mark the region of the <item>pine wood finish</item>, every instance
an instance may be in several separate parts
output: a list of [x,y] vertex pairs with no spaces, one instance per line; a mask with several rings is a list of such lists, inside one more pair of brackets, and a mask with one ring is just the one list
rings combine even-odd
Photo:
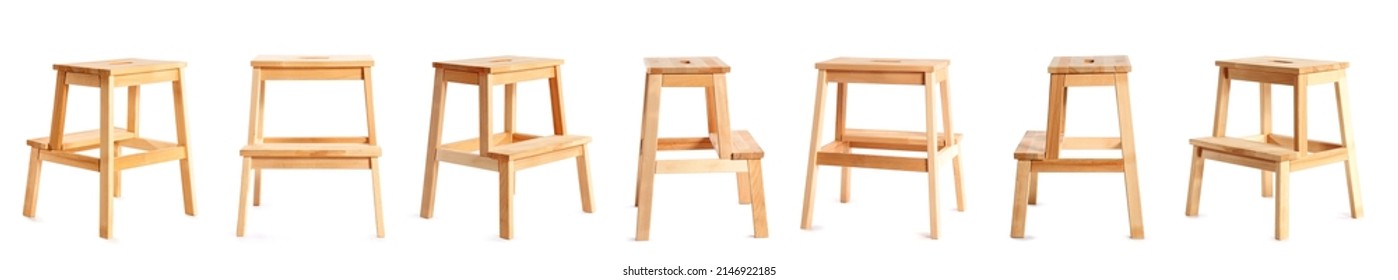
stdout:
[[[1351,217],[1358,220],[1363,214],[1357,171],[1352,123],[1345,70],[1349,64],[1344,62],[1265,56],[1215,61],[1219,71],[1217,97],[1213,135],[1189,140],[1194,147],[1186,206],[1186,216],[1197,216],[1203,179],[1204,163],[1207,159],[1255,168],[1262,171],[1262,197],[1275,197],[1275,239],[1284,240],[1288,237],[1289,219],[1289,196],[1290,176],[1292,172],[1343,161],[1345,166]],[[1234,80],[1260,83],[1261,118],[1261,134],[1249,136],[1226,136],[1226,131],[1231,85]],[[1340,144],[1309,139],[1307,135],[1308,126],[1307,101],[1308,87],[1319,84],[1332,84],[1335,92],[1341,139]],[[1271,89],[1274,84],[1292,85],[1294,104],[1293,135],[1273,134],[1271,124]]]
[[[448,61],[432,63],[436,70],[428,141],[426,167],[420,216],[426,219],[432,218],[435,204],[439,162],[446,162],[499,172],[499,238],[510,240],[513,236],[513,214],[515,187],[515,173],[526,168],[566,159],[576,159],[582,209],[586,213],[593,213],[586,147],[591,137],[567,134],[561,91],[561,60],[557,59],[510,56],[491,57]],[[452,82],[477,85],[480,99],[479,105],[480,137],[443,144],[441,138],[444,121],[447,84]],[[545,80],[549,83],[553,125],[553,134],[541,136],[516,132],[515,124],[515,99],[517,82]],[[492,90],[493,85],[504,85],[504,127],[499,134],[492,127]]]
[[[372,57],[359,55],[309,56],[293,55],[261,55],[251,61],[253,69],[248,142],[240,151],[243,160],[238,217],[236,235],[240,237],[244,236],[247,212],[248,185],[251,180],[254,186],[253,206],[260,206],[262,170],[267,169],[368,169],[371,173],[375,216],[376,236],[380,238],[385,237],[381,202],[378,158],[382,153],[376,141],[371,69],[374,63]],[[266,82],[274,80],[360,80],[363,84],[367,131],[367,136],[351,137],[267,137],[263,134],[266,97]]]
[[[1048,67],[1050,82],[1047,131],[1026,131],[1013,156],[1018,163],[1012,213],[1011,238],[1024,238],[1027,207],[1037,203],[1037,178],[1040,172],[1124,172],[1130,233],[1131,239],[1143,239],[1144,235],[1137,171],[1127,74],[1132,70],[1128,56],[1086,56],[1082,57],[1054,57]],[[1111,86],[1115,88],[1120,137],[1065,137],[1067,92],[1069,88],[1082,86]],[[1121,150],[1122,158],[1060,158],[1061,150]]]
[[[127,169],[175,160],[180,161],[182,186],[185,215],[195,216],[195,204],[191,174],[184,106],[182,77],[184,62],[130,58],[76,63],[56,64],[52,67],[57,71],[53,117],[49,136],[27,140],[31,149],[23,215],[32,218],[36,216],[42,163],[46,161],[99,172],[99,237],[111,239],[113,233],[114,199],[120,196],[120,173]],[[173,143],[140,137],[139,125],[140,85],[169,82],[171,84],[177,142]],[[100,89],[100,124],[98,129],[72,133],[65,132],[69,90],[72,85],[95,87]],[[125,128],[117,127],[113,88],[127,87],[128,103]],[[99,157],[94,157],[78,154],[78,152],[99,148]],[[124,154],[119,151],[123,148],[137,149],[145,152]]]
[[[753,214],[754,238],[766,238],[768,233],[761,167],[761,163],[764,153],[752,136],[747,131],[731,129],[729,121],[726,76],[731,68],[716,57],[666,57],[662,58],[646,58],[647,74],[636,191],[636,205],[638,209],[636,241],[646,241],[650,238],[652,202],[655,175],[659,173],[737,173],[737,182],[740,204],[750,204]],[[663,87],[700,87],[705,89],[709,137],[658,138],[660,93]],[[717,153],[717,159],[656,160],[657,151],[714,149]]]
[[[960,141],[963,135],[954,133],[951,118],[948,73],[949,60],[936,59],[906,59],[842,57],[816,63],[818,71],[816,97],[808,164],[801,229],[812,228],[817,166],[841,166],[841,203],[850,201],[850,171],[851,167],[924,172],[928,175],[928,191],[930,238],[938,239],[938,220],[937,175],[939,166],[949,161],[952,165],[958,212],[965,209],[961,175]],[[926,131],[917,132],[858,129],[845,127],[848,83],[921,85],[924,89]],[[820,143],[826,92],[831,82],[837,83],[837,92],[834,141],[824,145]],[[852,153],[853,148],[910,151],[927,153],[926,157],[907,157]],[[942,130],[938,133],[939,112]],[[940,95],[933,93],[940,90]]]

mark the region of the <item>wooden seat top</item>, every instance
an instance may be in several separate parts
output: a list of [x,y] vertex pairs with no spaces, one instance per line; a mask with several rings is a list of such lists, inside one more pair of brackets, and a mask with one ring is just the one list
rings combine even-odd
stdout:
[[1121,73],[1127,73],[1131,71],[1131,65],[1128,57],[1123,55],[1117,55],[1113,56],[1062,56],[1053,58],[1047,71],[1052,74],[1098,74]]
[[542,68],[558,66],[562,64],[564,60],[558,59],[515,56],[495,56],[490,57],[455,60],[434,62],[432,67],[453,69],[481,73],[492,73],[509,72]]
[[53,69],[68,72],[72,72],[103,75],[121,75],[125,74],[150,72],[182,68],[186,66],[186,63],[177,61],[167,61],[133,58],[128,58],[124,59],[118,59],[86,62],[72,63],[54,64]]
[[1204,137],[1191,139],[1190,143],[1195,146],[1206,149],[1232,154],[1273,161],[1288,161],[1297,159],[1299,153],[1289,148],[1273,144],[1236,138],[1226,137]]
[[1304,74],[1344,69],[1350,66],[1348,62],[1327,61],[1269,56],[1223,60],[1216,61],[1216,65],[1220,67],[1241,69],[1290,74]]
[[290,68],[337,68],[360,67],[370,67],[375,64],[371,56],[363,55],[259,55],[252,60],[251,65],[255,67]]
[[717,57],[653,57],[651,58],[645,58],[645,63],[648,70],[647,74],[705,74],[728,73],[731,68]]
[[820,62],[816,64],[816,68],[822,70],[851,71],[884,72],[932,72],[945,70],[949,65],[950,61],[943,59],[915,59],[881,58],[840,57]]

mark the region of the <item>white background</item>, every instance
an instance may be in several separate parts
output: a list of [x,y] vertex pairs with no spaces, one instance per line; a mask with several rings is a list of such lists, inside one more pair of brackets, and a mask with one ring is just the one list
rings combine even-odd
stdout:
[[[998,278],[1024,275],[1087,278],[1277,277],[1288,278],[1389,278],[1396,223],[1388,142],[1393,70],[1392,10],[1374,1],[1247,1],[1210,3],[1091,1],[754,2],[496,1],[342,3],[338,1],[48,1],[4,4],[0,11],[0,75],[6,88],[0,175],[0,268],[7,278],[362,278],[620,278],[625,267],[776,266],[778,278]],[[1187,139],[1210,134],[1217,59],[1270,55],[1348,61],[1366,218],[1349,220],[1342,165],[1331,165],[1294,174],[1290,241],[1272,240],[1272,200],[1260,197],[1257,170],[1209,162],[1200,217],[1183,216],[1189,160]],[[927,239],[926,176],[920,173],[856,170],[852,202],[838,203],[838,168],[821,168],[814,230],[798,230],[817,61],[840,56],[949,58],[954,126],[963,134],[967,212],[955,212],[949,171],[941,174],[941,239]],[[596,213],[581,213],[572,161],[542,166],[519,173],[515,241],[497,239],[496,174],[444,163],[435,219],[418,218],[434,61],[506,54],[562,58],[569,132],[590,136]],[[186,83],[199,216],[182,215],[177,164],[169,163],[126,171],[124,196],[116,201],[115,239],[97,238],[97,173],[45,163],[37,219],[20,216],[28,149],[22,140],[48,135],[54,74],[50,64],[124,57],[187,60]],[[236,151],[246,142],[250,59],[259,54],[370,54],[376,58],[375,79],[387,238],[374,239],[368,171],[267,171],[263,206],[250,209],[247,237],[234,237],[240,161]],[[643,56],[719,56],[734,69],[728,77],[733,128],[750,130],[764,148],[770,239],[752,239],[749,207],[737,205],[732,175],[663,175],[657,178],[652,241],[634,242],[635,210],[631,206],[643,92]],[[1030,208],[1027,239],[1008,238],[1014,169],[1011,153],[1023,131],[1044,129],[1048,78],[1045,67],[1052,56],[1129,54],[1135,70],[1130,74],[1146,232],[1145,240],[1129,240],[1122,182],[1119,174],[1044,174],[1039,206]],[[362,134],[362,102],[355,83],[271,84],[268,135]],[[850,127],[922,129],[921,88],[852,85]],[[1069,134],[1114,136],[1115,110],[1107,88],[1075,90],[1070,100]],[[704,132],[701,90],[666,90],[661,136],[692,136]],[[168,87],[157,85],[144,88],[143,129],[146,136],[174,139]],[[474,86],[452,85],[446,139],[464,139],[476,134]],[[548,132],[546,84],[537,82],[520,86],[521,130]],[[1311,88],[1311,133],[1314,139],[1339,141],[1330,87]],[[1235,83],[1230,134],[1256,132],[1256,85]],[[92,129],[98,124],[96,89],[81,88],[71,94],[68,131]],[[1278,86],[1275,108],[1277,132],[1290,133],[1290,88]]]

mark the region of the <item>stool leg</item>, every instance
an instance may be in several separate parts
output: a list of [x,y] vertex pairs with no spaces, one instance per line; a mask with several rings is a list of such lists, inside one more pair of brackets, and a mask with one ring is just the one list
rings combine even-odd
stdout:
[[765,203],[765,198],[761,167],[761,160],[748,160],[748,171],[751,182],[751,193],[754,229],[754,237],[759,238],[764,238],[768,237],[768,232]]
[[508,240],[512,238],[513,234],[513,203],[515,176],[512,162],[506,161],[502,161],[498,164],[499,186],[499,237]]
[[808,159],[806,183],[803,206],[801,229],[810,229],[813,221],[814,199],[815,194],[818,153],[823,117],[824,101],[828,84],[826,71],[821,69],[818,73],[816,95],[814,103],[814,114],[812,124],[812,133]]
[[1131,238],[1136,240],[1144,238],[1141,204],[1140,200],[1137,170],[1134,145],[1134,136],[1129,98],[1128,77],[1123,73],[1117,73],[1115,77],[1115,83],[1119,121],[1123,165],[1126,188],[1129,221]]
[[237,224],[236,236],[240,237],[244,236],[246,216],[248,185],[249,174],[252,169],[252,159],[245,157],[243,160],[241,181],[240,188],[240,194],[238,215]]
[[1037,172],[1033,172],[1031,168],[1028,180],[1028,185],[1029,191],[1027,204],[1031,205],[1037,205],[1037,184],[1039,173]]
[[1346,149],[1347,157],[1345,164],[1346,176],[1350,205],[1351,217],[1356,219],[1363,217],[1363,211],[1357,166],[1356,151],[1354,143],[1352,121],[1349,109],[1348,90],[1346,80],[1342,79],[1334,84],[1336,93],[1338,110],[1339,114],[1342,142],[1343,147]]
[[[1270,139],[1272,132],[1272,128],[1271,109],[1272,111],[1271,87],[1270,83],[1260,83],[1260,134]],[[1262,193],[1262,197],[1271,197],[1273,194],[1273,172],[1266,170],[1261,171]]]
[[[951,118],[951,109],[949,97],[949,81],[945,80],[939,82],[941,98],[942,120],[944,132],[942,134],[947,147],[957,146],[959,150],[959,144],[956,139]],[[965,204],[963,192],[961,160],[960,150],[952,160],[954,185],[956,194],[957,208],[957,212],[963,212],[965,208]]]
[[1024,237],[1024,231],[1030,194],[1030,190],[1029,183],[1032,179],[1031,172],[1031,162],[1020,160],[1017,165],[1015,192],[1013,207],[1011,232],[1010,236],[1013,238],[1020,238]]
[[253,174],[253,206],[260,206],[261,189],[262,169],[254,169]]
[[[125,129],[130,132],[139,136],[139,112],[140,86],[128,86],[126,120],[127,121]],[[114,197],[121,198],[122,190],[122,179],[121,172],[117,171],[115,175],[113,193]],[[118,145],[115,152],[116,156],[120,157],[122,153],[122,148]]]
[[446,98],[445,93],[447,85],[445,78],[445,69],[437,68],[434,80],[432,105],[427,149],[426,162],[420,217],[425,218],[431,218],[434,212],[438,170],[440,164],[437,157],[438,149],[440,145],[444,116]]
[[1192,160],[1190,172],[1187,200],[1186,211],[1185,215],[1192,217],[1197,216],[1202,186],[1202,178],[1204,171],[1205,160],[1202,155],[1203,151],[1201,148],[1195,147],[1192,153]]
[[377,238],[383,238],[385,234],[384,231],[384,225],[381,201],[380,180],[380,166],[377,158],[370,158],[370,169],[371,169],[373,197],[375,215],[376,231]]
[[586,145],[582,145],[579,156],[576,159],[582,209],[586,213],[593,213],[593,205],[591,191],[591,187]]
[[99,202],[99,237],[106,239],[111,239],[113,230],[113,190],[115,182],[116,164],[114,134],[114,117],[112,95],[113,80],[108,76],[101,76],[100,99],[101,112],[100,123],[100,149],[99,172],[100,179]]
[[65,128],[67,102],[69,86],[66,82],[67,72],[61,71],[57,71],[55,91],[55,96],[48,150],[55,151],[59,151],[64,150],[62,146]]
[[36,210],[39,191],[39,181],[41,176],[42,161],[40,157],[40,151],[31,147],[31,153],[29,161],[28,177],[26,187],[25,199],[23,211],[23,216],[33,218]]
[[192,176],[191,157],[190,153],[186,115],[184,95],[184,89],[182,81],[183,72],[180,69],[180,78],[172,82],[172,98],[174,105],[176,136],[178,145],[185,148],[186,152],[185,156],[179,161],[181,176],[183,207],[184,206],[184,214],[191,216],[196,215],[196,203],[194,190],[192,182]]
[[1280,240],[1286,240],[1289,234],[1289,184],[1290,162],[1283,161],[1279,165],[1277,173],[1275,196],[1275,239]]
[[[835,126],[834,133],[836,141],[842,141],[846,130],[846,120],[848,83],[837,83],[836,98]],[[851,195],[851,168],[842,166],[841,169],[841,188],[840,203],[848,203]],[[848,153],[852,149],[846,149],[842,151]]]
[[928,81],[925,86],[926,141],[929,212],[930,238],[934,239],[938,239],[938,222],[939,218],[937,202],[937,193],[936,189],[937,181],[937,170],[938,141],[936,132],[937,118],[938,99],[934,94],[933,82],[936,76],[935,72],[927,72],[923,80]]
[[[714,125],[717,130],[715,133],[718,146],[714,148],[718,151],[720,159],[731,160],[733,148],[730,123],[728,107],[728,99],[726,85],[726,78],[725,74],[713,74],[712,91],[709,99],[713,99],[713,107]],[[740,204],[749,204],[751,199],[748,176],[747,172],[739,172],[736,174],[739,200]]]
[[[122,179],[121,177],[121,173],[119,170],[114,172],[113,187],[113,198],[121,198],[121,183]],[[122,147],[114,145],[114,157],[119,158],[122,154]]]
[[653,186],[655,175],[659,113],[660,93],[663,80],[663,76],[658,74],[647,74],[645,101],[643,112],[643,119],[639,161],[638,165],[637,202],[637,224],[636,241],[645,241],[649,239],[652,206]]

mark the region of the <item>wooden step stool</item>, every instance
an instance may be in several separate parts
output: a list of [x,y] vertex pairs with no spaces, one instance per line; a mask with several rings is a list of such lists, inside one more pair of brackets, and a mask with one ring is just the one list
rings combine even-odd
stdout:
[[[753,212],[754,238],[764,238],[768,236],[761,168],[762,150],[747,131],[730,129],[725,75],[730,71],[730,67],[716,57],[669,57],[665,58],[646,58],[647,74],[636,196],[636,204],[638,208],[636,241],[649,240],[654,179],[657,173],[707,173],[736,172],[740,204],[750,204]],[[708,137],[670,138],[658,138],[659,108],[662,87],[703,87],[706,92]],[[657,151],[682,150],[699,150],[716,149],[718,159],[656,160]]]
[[[31,218],[35,217],[42,160],[100,172],[99,209],[99,236],[106,239],[112,237],[113,219],[113,198],[121,196],[120,175],[122,170],[174,160],[180,161],[185,215],[195,216],[195,202],[191,176],[183,95],[182,70],[185,66],[184,62],[137,59],[133,58],[54,65],[57,75],[54,108],[50,136],[28,140],[31,152],[23,215]],[[173,95],[177,143],[141,138],[139,134],[139,103],[141,85],[171,82]],[[64,134],[69,88],[73,85],[100,88],[100,126],[95,130]],[[116,128],[113,88],[127,87],[127,106],[126,127]],[[78,152],[95,148],[100,150],[100,157],[81,156]],[[143,150],[144,153],[122,155],[122,147]]]
[[[555,59],[512,56],[493,57],[437,62],[432,63],[436,70],[428,144],[421,217],[431,219],[434,209],[439,161],[452,163],[499,172],[499,237],[510,240],[513,235],[513,202],[515,190],[515,173],[523,169],[570,158],[576,159],[583,212],[592,214],[592,207],[586,150],[590,137],[567,134],[561,91],[561,60]],[[480,137],[441,145],[441,137],[445,111],[447,86],[449,82],[478,85]],[[549,83],[552,111],[553,135],[541,136],[515,132],[515,97],[516,83],[546,79]],[[491,89],[493,85],[504,85],[504,129],[500,134],[493,131]]]
[[[842,176],[841,203],[848,203],[850,196],[850,167],[924,172],[928,175],[930,238],[938,238],[938,211],[936,191],[937,166],[951,160],[956,191],[957,211],[964,211],[959,141],[962,136],[954,133],[951,118],[947,76],[949,61],[936,59],[898,59],[841,57],[817,63],[818,79],[801,228],[810,229],[812,225],[817,165],[841,166]],[[925,131],[917,132],[858,129],[845,129],[847,89],[848,83],[922,85],[925,92]],[[824,102],[829,82],[837,83],[837,94],[834,141],[820,147]],[[852,153],[853,148],[905,151],[928,153],[926,158],[874,155]],[[943,133],[935,131],[938,120],[936,110],[940,105]],[[934,86],[940,86],[940,99],[934,92]]]
[[[1012,238],[1022,238],[1028,205],[1036,203],[1038,174],[1046,172],[1124,172],[1131,239],[1144,239],[1130,106],[1127,74],[1132,70],[1127,56],[1092,56],[1087,57],[1055,57],[1047,69],[1051,75],[1047,131],[1030,131],[1025,133],[1014,155],[1018,163],[1011,232]],[[1068,86],[1114,86],[1115,89],[1120,137],[1064,137]],[[1118,159],[1059,158],[1061,150],[1105,150],[1121,150],[1122,156]]]
[[[1186,211],[1186,216],[1197,216],[1205,158],[1262,170],[1262,197],[1272,196],[1273,185],[1272,176],[1275,171],[1275,238],[1282,241],[1288,237],[1289,193],[1289,176],[1292,172],[1344,161],[1348,186],[1351,218],[1361,218],[1363,212],[1359,189],[1353,132],[1348,96],[1345,70],[1348,66],[1348,62],[1338,62],[1276,57],[1255,57],[1249,58],[1216,61],[1219,68],[1218,88],[1213,135],[1209,137],[1191,139],[1190,143],[1194,145]],[[1232,79],[1260,83],[1260,134],[1246,137],[1229,137],[1225,135],[1229,97]],[[1310,85],[1333,83],[1338,107],[1341,144],[1307,139],[1307,90]],[[1271,114],[1271,89],[1273,84],[1293,85],[1294,107],[1294,137],[1272,133]]]
[[[371,68],[374,63],[371,57],[348,55],[326,56],[305,56],[263,55],[252,60],[253,80],[248,145],[240,149],[243,162],[237,232],[237,236],[243,236],[246,215],[248,176],[253,171],[254,197],[253,206],[260,206],[261,173],[263,169],[367,169],[371,170],[377,237],[383,238],[384,232],[380,193],[378,156],[382,155],[376,139],[372,92]],[[274,80],[363,80],[364,96],[367,124],[367,136],[359,137],[263,137],[265,108],[266,82]]]

